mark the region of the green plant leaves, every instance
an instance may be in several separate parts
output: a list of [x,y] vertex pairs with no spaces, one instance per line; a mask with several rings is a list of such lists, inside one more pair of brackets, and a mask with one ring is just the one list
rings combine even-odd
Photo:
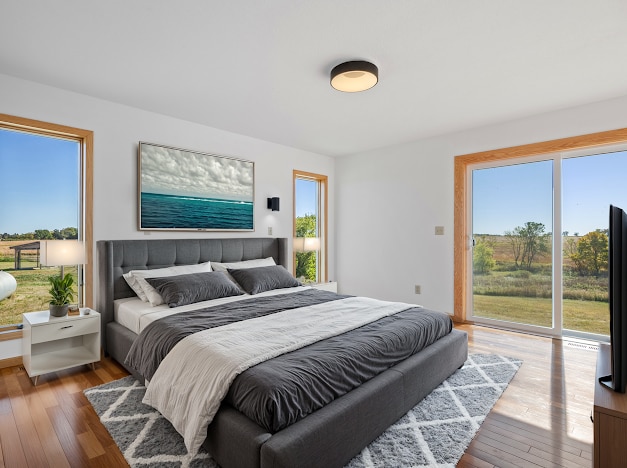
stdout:
[[69,273],[64,276],[65,277],[57,276],[48,277],[51,284],[49,291],[51,297],[50,304],[55,305],[65,305],[71,303],[74,297],[73,286],[74,281],[72,275]]

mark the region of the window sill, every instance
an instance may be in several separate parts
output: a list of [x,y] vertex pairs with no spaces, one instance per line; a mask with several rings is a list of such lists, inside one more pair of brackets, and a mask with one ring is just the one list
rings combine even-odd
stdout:
[[22,338],[23,333],[21,329],[17,329],[17,326],[10,326],[8,327],[4,327],[0,328],[0,342],[3,341],[13,340]]

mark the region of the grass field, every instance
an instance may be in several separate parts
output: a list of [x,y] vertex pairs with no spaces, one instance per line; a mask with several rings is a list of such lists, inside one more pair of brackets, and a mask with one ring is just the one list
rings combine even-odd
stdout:
[[[552,279],[550,274],[544,273],[531,273],[525,270],[517,271],[493,271],[485,275],[473,275],[473,294],[504,296],[535,297],[541,297],[548,298],[552,297]],[[568,299],[591,301],[608,302],[608,276],[599,276],[601,277],[569,275],[563,277],[563,298]]]
[[[478,316],[519,323],[523,323],[547,327],[551,327],[552,313],[552,300],[548,298],[540,298],[497,296],[473,295],[474,314]],[[600,302],[563,299],[563,328],[567,329],[607,335],[609,334],[609,303]]]
[[[495,267],[488,274],[473,274],[473,288],[474,314],[483,317],[541,326],[550,327],[552,319],[552,283],[551,260],[549,256],[538,258],[531,271],[515,269],[510,242],[503,236],[477,236],[490,242],[494,252]],[[573,265],[567,254],[564,254],[563,297],[563,328],[573,330],[608,335],[609,331],[608,281],[607,272],[597,276],[580,276],[572,270]],[[569,237],[575,241],[579,238]]]
[[[27,269],[15,270],[13,252],[9,247],[29,242],[30,241],[0,241],[0,270],[4,270],[14,276],[18,286],[16,292],[10,297],[0,301],[0,326],[22,323],[22,313],[47,309],[49,300],[48,290],[50,286],[48,278],[60,274],[59,268],[52,267],[36,268],[36,255],[22,256],[22,267]],[[66,267],[64,272],[73,274],[75,281],[75,292],[77,291],[76,284],[76,267]]]

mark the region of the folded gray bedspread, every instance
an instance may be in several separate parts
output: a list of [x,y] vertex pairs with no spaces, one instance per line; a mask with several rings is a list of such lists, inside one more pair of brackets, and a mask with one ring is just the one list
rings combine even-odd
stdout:
[[[452,330],[452,322],[446,314],[416,307],[393,315],[348,332],[271,359],[246,370],[234,380],[224,401],[271,432],[276,432],[290,425],[428,346]],[[210,308],[173,315],[154,322],[141,333],[129,352],[126,363],[150,380],[161,361],[178,341],[192,333],[238,321],[299,307],[307,306],[349,297],[314,289],[296,293],[249,299]]]

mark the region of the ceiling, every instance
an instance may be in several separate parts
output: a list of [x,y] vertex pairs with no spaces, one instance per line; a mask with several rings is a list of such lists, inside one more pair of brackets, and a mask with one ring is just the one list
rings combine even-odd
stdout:
[[[621,96],[627,95],[627,0],[448,0],[271,0],[267,1],[183,0],[110,0],[99,2],[79,0],[3,0],[0,6],[0,73],[9,75],[320,154],[340,156]],[[329,86],[329,72],[335,65],[348,60],[370,60],[379,67],[380,81],[373,89],[359,93],[340,93]]]

